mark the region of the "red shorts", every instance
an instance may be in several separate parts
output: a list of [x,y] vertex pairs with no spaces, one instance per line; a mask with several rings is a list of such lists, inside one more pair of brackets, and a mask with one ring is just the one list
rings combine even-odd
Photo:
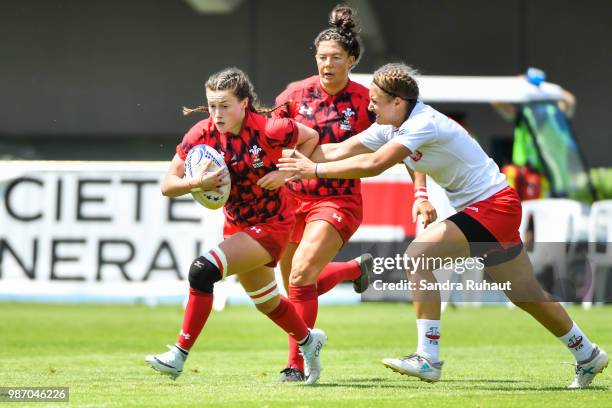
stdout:
[[283,217],[275,217],[272,219],[268,219],[266,223],[238,225],[230,223],[226,218],[223,229],[223,235],[225,239],[238,232],[243,232],[247,234],[265,248],[274,260],[265,266],[275,267],[282,256],[290,237],[295,220],[293,212],[286,212]]
[[462,211],[476,220],[490,232],[501,245],[505,249],[513,246],[521,242],[519,228],[521,223],[522,211],[521,201],[514,189],[510,187],[506,187],[492,196],[484,200],[469,205]]
[[361,223],[363,216],[363,208],[361,195],[342,195],[340,196],[312,197],[294,196],[297,205],[296,216],[296,221],[290,241],[293,243],[299,243],[302,238],[306,224],[315,221],[322,220],[327,222],[333,226],[339,233],[343,242],[345,244],[358,228]]

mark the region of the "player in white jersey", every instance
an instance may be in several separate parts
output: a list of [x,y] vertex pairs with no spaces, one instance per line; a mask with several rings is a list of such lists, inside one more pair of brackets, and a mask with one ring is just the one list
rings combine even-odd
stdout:
[[[604,350],[592,343],[562,307],[541,289],[534,275],[532,266],[524,250],[518,231],[521,220],[521,203],[515,191],[510,187],[496,165],[462,127],[444,115],[418,100],[418,86],[412,75],[412,69],[404,64],[388,64],[376,70],[370,89],[370,108],[376,115],[376,123],[360,134],[341,143],[320,145],[309,159],[305,157],[281,159],[280,169],[295,172],[295,178],[359,178],[375,176],[402,160],[411,170],[427,174],[443,188],[458,213],[427,229],[410,244],[406,251],[407,256],[427,258],[453,258],[480,257],[488,274],[499,283],[510,282],[506,294],[511,301],[532,316],[561,341],[576,358],[575,378],[568,388],[584,388],[608,365],[608,357]],[[405,357],[384,359],[383,364],[397,372],[414,376],[433,383],[440,379],[442,363],[439,359],[440,338],[440,293],[418,283],[437,283],[427,262],[416,263],[407,271],[416,288],[413,293],[417,321],[418,343],[416,352]]]

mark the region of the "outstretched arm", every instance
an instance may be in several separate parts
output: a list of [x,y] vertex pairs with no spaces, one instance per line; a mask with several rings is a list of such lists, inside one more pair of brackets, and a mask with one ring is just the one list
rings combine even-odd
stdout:
[[335,161],[354,156],[371,152],[372,151],[361,143],[358,137],[351,137],[340,143],[330,143],[317,146],[310,156],[311,161],[319,163],[324,162]]
[[341,160],[322,163],[315,163],[311,160],[303,156],[296,158],[281,158],[278,166],[280,170],[294,172],[294,178],[333,178],[352,179],[375,176],[381,173],[388,168],[401,161],[412,153],[409,149],[399,143],[389,142],[378,150],[374,152],[366,154],[362,154]]

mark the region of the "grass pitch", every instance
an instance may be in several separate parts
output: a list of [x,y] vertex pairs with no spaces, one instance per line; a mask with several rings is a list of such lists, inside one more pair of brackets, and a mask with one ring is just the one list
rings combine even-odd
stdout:
[[[54,406],[117,407],[134,406],[157,407],[181,406],[258,407],[376,407],[380,406],[477,407],[611,406],[612,377],[610,368],[597,377],[593,387],[587,390],[570,391],[565,389],[573,376],[572,357],[557,340],[522,311],[496,307],[450,309],[442,315],[442,358],[446,361],[441,383],[429,384],[393,372],[380,364],[381,358],[405,355],[414,351],[416,332],[412,307],[402,304],[368,304],[320,307],[318,326],[327,332],[330,340],[323,352],[324,371],[319,384],[313,387],[274,382],[286,360],[286,336],[251,306],[230,306],[223,312],[213,314],[191,354],[183,374],[176,382],[157,374],[143,363],[145,354],[165,351],[165,344],[174,342],[184,312],[180,306],[147,307],[143,306],[0,304],[0,386],[70,386],[70,403],[55,403]],[[584,311],[575,307],[569,311],[591,339],[612,352],[612,307]],[[43,403],[3,403],[9,407],[50,406]]]

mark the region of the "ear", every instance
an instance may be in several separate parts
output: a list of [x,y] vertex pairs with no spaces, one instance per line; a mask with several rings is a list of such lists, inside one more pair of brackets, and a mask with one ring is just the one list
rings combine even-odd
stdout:
[[249,101],[248,97],[246,98],[244,98],[240,103],[241,107],[243,110],[247,108]]
[[355,56],[351,55],[350,55],[348,59],[349,65],[349,69],[352,69],[356,62],[356,60]]

